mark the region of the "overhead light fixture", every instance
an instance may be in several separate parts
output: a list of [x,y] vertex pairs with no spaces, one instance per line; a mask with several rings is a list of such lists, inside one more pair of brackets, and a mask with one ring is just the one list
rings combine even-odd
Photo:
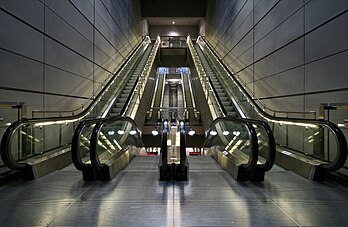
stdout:
[[191,136],[192,136],[196,133],[195,132],[193,129],[189,129],[191,130],[187,133]]
[[159,134],[157,130],[152,130],[152,132],[151,132],[153,136],[157,136]]
[[175,21],[172,21],[173,26],[175,23]]

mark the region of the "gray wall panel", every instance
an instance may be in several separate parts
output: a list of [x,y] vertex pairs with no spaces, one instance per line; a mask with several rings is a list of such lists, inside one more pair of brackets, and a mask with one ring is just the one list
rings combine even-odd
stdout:
[[94,9],[93,11],[93,6],[89,1],[83,0],[70,0],[77,10],[81,12],[81,16],[82,14],[85,18],[84,22],[86,23],[90,22],[89,23],[93,24],[93,15]]
[[[265,36],[277,27],[283,23],[297,11],[302,7],[302,0],[284,0],[280,1],[277,5],[273,5],[278,2],[278,1],[273,1],[263,0],[255,7],[255,12],[255,41],[261,40],[260,39]],[[264,18],[258,17],[256,15],[259,14],[258,11],[261,11],[264,17]],[[300,27],[304,26],[301,23]],[[293,25],[287,28],[291,28]],[[272,9],[273,6],[275,7]]]
[[[305,76],[306,84],[306,92],[321,91],[338,89],[347,88],[348,86],[348,76],[347,78],[348,66],[347,62],[348,56],[348,51],[344,52],[312,63],[306,65],[306,78]],[[325,67],[321,67],[324,65]]]
[[[13,88],[28,89],[36,91],[43,91],[43,69],[42,64],[38,62],[15,54],[4,51],[0,49],[0,66],[1,84],[0,86],[5,87]],[[6,101],[7,96],[1,96],[1,101]]]
[[[85,19],[85,15],[81,14],[74,4],[68,4],[64,1],[48,0],[46,0],[45,3],[48,7],[46,10],[46,13],[53,12],[59,17],[67,23],[70,27],[79,32],[83,36],[90,41],[93,42],[93,20],[89,21]],[[83,4],[84,8],[88,7],[92,9],[90,3],[86,2]],[[55,29],[60,28],[60,26],[56,24]]]
[[261,98],[266,97],[281,96],[285,95],[298,94],[303,92],[304,84],[303,76],[304,72],[304,66],[302,66],[297,68],[269,77],[260,80],[254,81],[255,91],[256,96]]
[[[92,95],[93,90],[97,89],[124,60],[120,53],[126,57],[141,39],[141,31],[137,28],[141,20],[140,1],[123,1],[77,0],[65,1],[47,0],[43,1],[33,0],[14,0],[12,1],[0,1],[0,48],[2,48],[0,52],[0,89],[8,91],[1,96],[1,101],[26,101],[29,109],[48,110],[68,110],[81,105],[84,98]],[[30,97],[36,96],[32,99],[22,97]]]
[[348,1],[346,0],[313,0],[307,3],[305,7],[306,12],[305,21],[306,21],[305,28],[306,32],[318,26],[333,17],[347,10],[348,6]]
[[36,30],[24,24],[8,14],[0,10],[0,47],[1,47],[19,54],[38,60],[43,61],[43,38],[44,38],[43,34]]
[[299,37],[303,31],[303,10],[300,10],[279,26],[266,35],[263,39],[256,43],[255,48],[255,61],[263,57],[273,51],[285,45],[291,41]]
[[[21,0],[3,0],[1,1],[0,2],[0,7],[8,11],[16,16],[32,25],[38,29],[42,31],[43,31],[44,23],[44,15],[43,13],[44,9],[44,5],[38,0],[25,1]],[[20,3],[21,7],[17,7]]]
[[92,91],[85,88],[92,87],[93,80],[88,80],[82,77],[79,77],[58,69],[52,67],[46,66],[45,69],[45,88],[46,92],[68,95],[87,97],[89,97],[92,95]]
[[45,32],[52,37],[85,57],[91,60],[93,59],[93,43],[85,37],[69,24],[59,17],[53,12],[48,9],[45,14]]
[[[348,31],[347,27],[348,15],[347,13],[340,17],[326,24],[321,27],[310,33],[306,37],[306,62],[314,60],[320,58],[325,57],[331,54],[333,54],[342,50],[348,50]],[[341,27],[343,29],[337,29]]]
[[[223,0],[208,0],[207,4],[206,27],[206,38],[222,58],[232,72],[236,72],[243,82],[255,92],[261,98],[268,97],[262,101],[274,109],[295,111],[312,110],[317,110],[321,101],[317,99],[310,99],[315,103],[304,102],[308,97],[317,96],[323,97],[327,94],[331,94],[324,100],[328,102],[348,102],[347,98],[342,99],[341,93],[348,90],[346,75],[347,70],[346,61],[347,57],[348,23],[348,1],[342,0],[240,0],[235,3],[235,7],[227,7],[222,10],[219,6],[221,1],[228,2]],[[225,15],[230,15],[230,19],[218,19]]]
[[[299,49],[303,49],[304,44],[302,38],[296,41],[277,51],[265,58],[264,58],[255,64],[255,69],[256,73],[254,78],[258,80],[260,79],[283,71],[303,64],[303,52],[298,51]],[[259,54],[255,53],[255,55],[265,55],[263,54]]]
[[46,61],[47,63],[52,65],[66,70],[70,72],[75,73],[81,76],[87,77],[90,73],[92,70],[92,62],[91,62],[82,56],[65,47],[54,41],[48,38],[46,38],[45,46],[46,44],[45,53]]

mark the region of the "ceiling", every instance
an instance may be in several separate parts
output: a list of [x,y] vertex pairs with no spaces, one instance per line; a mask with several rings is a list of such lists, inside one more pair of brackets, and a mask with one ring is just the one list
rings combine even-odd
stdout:
[[[149,25],[152,26],[165,26],[169,25],[182,26],[198,26],[201,19],[205,19],[202,17],[146,17],[142,18],[147,20]],[[174,20],[175,24],[172,23]]]

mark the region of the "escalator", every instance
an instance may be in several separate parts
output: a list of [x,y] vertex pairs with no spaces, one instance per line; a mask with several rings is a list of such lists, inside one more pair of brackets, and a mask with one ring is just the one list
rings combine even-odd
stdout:
[[[102,180],[112,180],[117,174],[117,173],[125,167],[133,157],[140,154],[140,148],[144,146],[141,135],[142,134],[135,122],[135,116],[139,108],[140,102],[151,70],[147,67],[152,67],[156,56],[160,40],[159,36],[152,48],[148,48],[136,65],[135,69],[125,81],[127,82],[121,91],[120,96],[112,99],[117,100],[116,105],[120,105],[120,107],[116,107],[114,111],[110,110],[113,103],[109,104],[106,110],[111,112],[108,118],[95,118],[82,121],[76,128],[72,141],[72,158],[74,166],[81,171],[85,181]],[[132,87],[130,92],[128,87]]]
[[[291,170],[311,180],[324,180],[327,174],[337,170],[343,166],[347,158],[347,144],[344,136],[341,130],[334,124],[328,121],[309,119],[285,117],[277,117],[285,112],[271,110],[261,103],[261,101],[248,93],[236,77],[216,55],[202,37],[199,37],[195,48],[199,54],[200,63],[199,67],[206,69],[200,73],[202,78],[204,78],[212,84],[211,90],[214,90],[218,105],[232,109],[231,104],[236,114],[225,111],[227,115],[234,116],[240,118],[251,118],[266,121],[270,124],[275,137],[277,148],[276,161],[278,165]],[[231,99],[227,102],[224,102],[227,95]],[[264,156],[264,152],[260,150],[260,155]],[[286,114],[291,116],[294,113],[288,112]],[[257,136],[259,139],[264,137]]]
[[[92,126],[109,115],[115,115],[114,108],[119,111],[118,107],[125,98],[128,103],[123,106],[123,115],[134,117],[139,107],[139,102],[133,101],[142,96],[156,53],[158,46],[158,39],[155,45],[152,45],[149,37],[145,37],[134,49],[127,60],[115,70],[115,74],[98,89],[96,94],[88,100],[83,107],[71,112],[65,111],[64,116],[45,118],[22,119],[13,123],[5,132],[1,142],[1,157],[6,166],[14,170],[21,172],[24,179],[30,180],[38,178],[58,169],[60,169],[72,163],[71,144],[71,139],[76,127],[79,131],[80,135],[78,146],[81,150],[78,156],[81,163],[90,162],[86,155],[89,151],[90,137],[93,130]],[[137,92],[127,94],[130,86],[138,88]],[[75,126],[82,121],[84,121],[83,126]]]

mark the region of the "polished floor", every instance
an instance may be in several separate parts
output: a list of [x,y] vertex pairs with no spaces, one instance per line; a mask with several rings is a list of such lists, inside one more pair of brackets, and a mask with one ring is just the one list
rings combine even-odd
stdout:
[[136,157],[116,178],[108,182],[83,182],[81,173],[71,166],[35,181],[30,182],[18,181],[0,188],[0,226],[348,226],[348,188],[329,182],[320,183],[309,181],[293,173],[275,166],[266,176],[265,181],[261,183],[243,182],[237,182],[221,169],[211,157],[189,157],[190,167],[190,180],[186,182],[158,182],[157,163],[159,157]]

